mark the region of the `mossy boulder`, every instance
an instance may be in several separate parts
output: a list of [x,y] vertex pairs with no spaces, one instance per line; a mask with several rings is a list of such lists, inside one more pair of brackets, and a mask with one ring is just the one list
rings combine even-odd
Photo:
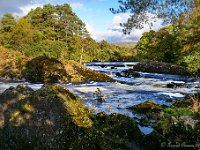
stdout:
[[41,56],[35,58],[30,61],[28,61],[26,65],[26,69],[23,72],[25,78],[28,82],[37,83],[35,82],[49,83],[66,82],[70,81],[70,76],[66,71],[63,64],[60,61],[53,58],[49,58],[45,56]]
[[135,105],[131,107],[128,108],[138,113],[144,114],[151,113],[155,113],[160,112],[163,108],[164,107],[160,105],[154,102],[154,101],[149,100],[145,102],[137,105]]
[[145,60],[147,61],[142,61],[137,64],[133,66],[133,70],[136,71],[138,71],[152,73],[168,74],[179,75],[190,75],[185,67],[181,66],[178,66],[167,63],[154,61]]
[[66,61],[62,61],[65,66],[66,71],[72,76],[72,77],[71,81],[74,82],[86,82],[90,81],[103,82],[115,82],[115,80],[107,75],[102,73],[100,73],[94,70],[89,69],[82,65],[74,61],[68,61],[64,60]]
[[[93,121],[90,119],[91,115],[90,111],[71,93],[66,89],[62,87],[53,85],[46,85],[40,89],[36,91],[32,91],[27,87],[23,87],[23,92],[19,91],[19,87],[6,90],[0,97],[4,99],[0,101],[0,134],[1,138],[0,143],[0,149],[20,149],[24,148],[29,149],[64,149],[72,143],[76,138],[79,134],[83,134],[83,130],[89,128],[93,125]],[[6,93],[8,96],[4,97]],[[13,97],[13,92],[15,94]]]

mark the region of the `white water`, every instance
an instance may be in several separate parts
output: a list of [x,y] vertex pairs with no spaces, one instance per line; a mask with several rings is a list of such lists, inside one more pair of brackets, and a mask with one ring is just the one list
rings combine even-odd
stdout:
[[[197,79],[189,77],[170,75],[148,73],[144,73],[140,72],[141,76],[140,78],[131,78],[119,77],[115,76],[115,73],[127,69],[131,68],[131,65],[137,64],[135,62],[129,63],[113,62],[109,63],[103,63],[103,64],[109,66],[103,68],[97,65],[102,65],[102,63],[92,63],[89,64],[88,68],[102,72],[107,74],[118,81],[114,83],[102,82],[94,82],[75,84],[77,85],[69,84],[62,84],[75,94],[80,97],[80,98],[89,108],[93,109],[95,113],[99,112],[104,111],[109,114],[110,113],[119,113],[124,114],[131,117],[138,116],[128,109],[127,108],[134,105],[144,102],[147,100],[153,100],[159,104],[170,105],[176,100],[184,97],[188,94],[197,93],[195,92],[200,92],[200,79]],[[102,95],[106,97],[106,102],[98,102],[97,98],[94,94],[98,87],[102,93]],[[6,83],[0,82],[0,93],[11,86],[16,86],[21,83]],[[186,85],[179,88],[167,88],[166,85],[172,81],[178,83],[183,83]],[[42,84],[37,84],[23,83],[31,87],[35,90],[41,88]],[[167,102],[171,98],[173,102],[171,103]],[[115,68],[111,69],[112,66],[115,66]],[[116,67],[120,65],[122,67]],[[94,64],[96,66],[91,66]]]

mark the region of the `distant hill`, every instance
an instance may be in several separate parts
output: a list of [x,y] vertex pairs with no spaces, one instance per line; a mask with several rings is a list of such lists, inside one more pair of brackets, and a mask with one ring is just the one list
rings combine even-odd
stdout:
[[131,48],[135,48],[135,47],[137,43],[135,42],[117,42],[115,43],[110,43],[112,44],[120,47]]

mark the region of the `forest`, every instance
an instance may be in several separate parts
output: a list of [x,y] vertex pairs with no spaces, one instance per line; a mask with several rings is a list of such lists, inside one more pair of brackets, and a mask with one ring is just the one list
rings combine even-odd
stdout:
[[25,16],[21,18],[15,18],[12,14],[8,13],[4,14],[1,19],[0,30],[0,45],[6,48],[21,52],[24,55],[33,57],[40,56],[47,56],[55,58],[62,58],[70,60],[81,61],[85,62],[98,61],[127,60],[133,58],[134,52],[129,49],[123,48],[116,46],[112,45],[105,41],[97,42],[91,38],[84,24],[77,16],[72,10],[72,8],[67,4],[54,6],[49,3],[42,8],[39,7],[31,11]]

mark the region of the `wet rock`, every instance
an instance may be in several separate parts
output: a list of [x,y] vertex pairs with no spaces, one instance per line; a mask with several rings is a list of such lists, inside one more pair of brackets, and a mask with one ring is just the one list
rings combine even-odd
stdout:
[[133,77],[137,78],[141,76],[140,75],[139,73],[134,71],[131,69],[127,70],[125,70],[119,73],[116,73],[116,76],[123,77]]
[[48,83],[66,82],[70,81],[70,75],[68,75],[65,69],[63,64],[59,61],[53,58],[49,58],[45,56],[41,56],[33,59],[26,64],[26,68],[23,72],[23,75],[28,82],[37,83],[37,82]]
[[116,67],[112,66],[111,65],[111,69],[118,69]]
[[154,61],[143,61],[133,66],[133,70],[136,71],[138,71],[152,73],[168,74],[179,75],[189,75],[189,73],[188,73],[186,68],[181,66],[177,66],[167,63],[160,62]]
[[166,87],[169,88],[180,88],[185,86],[187,84],[180,82],[171,82],[167,84]]
[[135,105],[129,108],[130,109],[138,113],[145,114],[152,113],[152,112],[156,113],[162,110],[163,108],[164,107],[160,105],[155,103],[154,101],[149,100],[145,102],[137,105]]
[[173,99],[169,99],[165,100],[167,103],[172,103],[173,101]]

